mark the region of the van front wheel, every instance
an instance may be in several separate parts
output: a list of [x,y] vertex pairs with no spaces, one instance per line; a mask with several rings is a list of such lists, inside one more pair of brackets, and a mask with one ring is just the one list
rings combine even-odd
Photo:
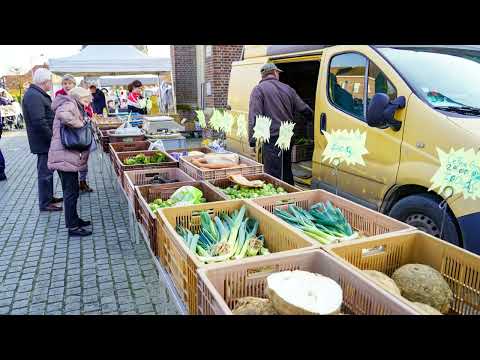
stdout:
[[[392,217],[408,224],[434,236],[438,237],[440,236],[443,212],[439,207],[440,201],[430,194],[421,194],[408,196],[398,201],[392,208],[389,214]],[[454,219],[451,213],[447,211],[445,215],[445,221],[443,231],[443,238],[447,241],[455,245],[462,247],[455,223]]]

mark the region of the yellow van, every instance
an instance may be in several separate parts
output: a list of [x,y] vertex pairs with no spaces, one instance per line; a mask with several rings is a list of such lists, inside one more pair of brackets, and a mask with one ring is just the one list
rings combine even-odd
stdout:
[[[480,255],[480,201],[464,198],[459,195],[449,198],[444,220],[441,205],[443,195],[428,190],[431,185],[430,180],[440,165],[436,147],[444,150],[466,148],[479,150],[480,126],[480,46],[378,46],[356,45],[327,46],[315,45],[280,45],[260,46],[245,46],[243,60],[233,63],[229,85],[228,104],[234,114],[244,113],[248,119],[248,104],[251,91],[260,80],[260,67],[267,62],[274,62],[282,71],[280,80],[292,86],[315,111],[313,128],[302,127],[303,135],[313,139],[315,146],[310,168],[312,187],[326,189],[371,208],[380,211],[436,236],[443,232],[443,239]],[[366,147],[369,153],[363,156],[366,166],[339,165],[337,185],[332,166],[321,157],[327,141],[321,130],[330,131],[337,129],[357,129],[367,133]],[[251,157],[257,156],[255,150],[249,147],[248,140],[237,138],[235,128],[227,140],[227,147]],[[403,106],[382,119],[374,118],[372,108],[381,114],[382,106],[387,106],[388,102],[405,102]]]

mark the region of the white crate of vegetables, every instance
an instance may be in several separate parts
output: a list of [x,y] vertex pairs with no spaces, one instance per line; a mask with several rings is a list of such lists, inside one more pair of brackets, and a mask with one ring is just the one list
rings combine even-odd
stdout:
[[293,229],[280,223],[276,217],[259,207],[249,204],[242,200],[231,200],[190,206],[186,207],[162,209],[158,211],[157,234],[163,233],[166,238],[166,267],[171,274],[175,284],[192,315],[197,313],[197,269],[212,266],[219,263],[228,263],[247,262],[256,257],[267,257],[274,253],[282,253],[297,252],[317,248],[318,244],[313,240],[303,237]]

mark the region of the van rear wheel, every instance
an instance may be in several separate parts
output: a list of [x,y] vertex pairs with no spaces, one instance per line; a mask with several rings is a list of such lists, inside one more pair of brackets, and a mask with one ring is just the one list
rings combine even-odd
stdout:
[[[398,201],[392,208],[389,214],[392,217],[408,224],[436,237],[440,237],[441,228],[442,224],[443,212],[439,207],[440,201],[435,197],[429,194],[421,194],[408,196]],[[455,225],[455,221],[453,215],[448,211],[446,212],[443,229],[443,239],[455,245],[462,247],[461,241]]]

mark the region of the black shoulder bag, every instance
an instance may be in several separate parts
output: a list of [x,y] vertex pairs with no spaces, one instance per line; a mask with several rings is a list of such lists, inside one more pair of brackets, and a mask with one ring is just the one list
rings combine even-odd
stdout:
[[93,134],[91,126],[89,121],[86,121],[85,125],[80,128],[74,128],[66,126],[61,123],[60,132],[61,142],[65,148],[71,150],[84,151],[89,149],[92,143],[93,139]]

